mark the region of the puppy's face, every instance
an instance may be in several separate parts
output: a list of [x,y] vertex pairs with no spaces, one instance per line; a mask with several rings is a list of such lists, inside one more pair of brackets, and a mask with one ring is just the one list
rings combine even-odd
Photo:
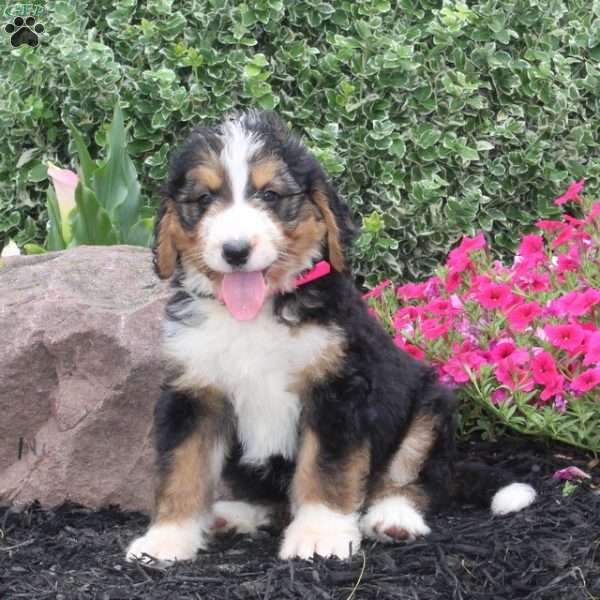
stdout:
[[238,302],[257,302],[267,294],[290,289],[296,276],[321,257],[328,258],[336,270],[345,268],[344,245],[351,226],[347,209],[337,197],[317,163],[295,139],[291,138],[282,123],[272,114],[252,111],[214,128],[195,131],[184,147],[172,160],[170,176],[161,208],[155,238],[155,264],[160,277],[171,277],[178,260],[188,277],[195,277],[203,291],[225,299],[236,297]]

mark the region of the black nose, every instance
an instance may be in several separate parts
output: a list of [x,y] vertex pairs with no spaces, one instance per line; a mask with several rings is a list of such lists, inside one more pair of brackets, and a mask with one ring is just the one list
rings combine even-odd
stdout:
[[223,244],[222,254],[227,263],[233,266],[241,266],[246,263],[250,254],[251,248],[250,244],[246,241],[242,240],[238,241],[227,242]]

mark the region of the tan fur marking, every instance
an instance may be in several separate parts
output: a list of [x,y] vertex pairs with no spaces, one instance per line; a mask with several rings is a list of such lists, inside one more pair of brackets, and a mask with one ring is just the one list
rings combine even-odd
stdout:
[[172,200],[168,200],[167,208],[158,226],[157,240],[155,248],[156,261],[156,265],[159,276],[164,279],[171,277],[175,269],[178,254],[193,248],[195,235],[184,231],[180,223]]
[[283,165],[280,161],[271,159],[264,159],[251,167],[250,177],[253,184],[256,189],[259,190],[263,189],[266,185],[270,183],[277,173],[282,170]]
[[406,498],[418,509],[424,512],[428,508],[430,500],[427,494],[417,480],[423,465],[430,453],[437,438],[437,418],[431,415],[419,415],[414,418],[387,469],[375,483],[369,493],[368,501],[369,505],[390,496],[401,496]]
[[214,500],[218,476],[213,471],[213,455],[219,442],[226,443],[226,432],[218,434],[214,419],[209,415],[214,415],[214,410],[221,399],[215,390],[209,390],[204,391],[202,402],[209,414],[198,428],[178,447],[173,452],[171,462],[158,481],[154,522],[163,522],[178,521],[193,517],[206,511]]
[[315,203],[320,209],[326,224],[328,233],[329,260],[334,269],[340,272],[345,271],[345,263],[338,229],[335,217],[329,206],[329,201],[326,195],[320,190],[313,191],[313,199]]
[[307,430],[304,437],[299,455],[292,485],[292,497],[295,507],[308,503],[322,503],[335,510],[345,513],[353,512],[359,509],[363,502],[366,483],[369,471],[370,454],[368,447],[364,446],[351,452],[341,464],[331,465],[330,469],[320,459],[320,444],[317,436],[312,430]]
[[326,233],[326,225],[322,222],[317,220],[313,212],[310,208],[306,208],[299,223],[294,229],[290,230],[282,228],[282,233],[285,239],[285,249],[286,255],[284,259],[277,262],[269,271],[268,277],[270,282],[274,288],[278,288],[279,281],[286,276],[290,269],[296,269],[306,263],[307,257],[311,256],[319,246]]
[[219,190],[223,184],[223,175],[219,167],[203,164],[194,168],[190,173],[197,181],[213,192]]
[[436,418],[430,415],[419,415],[414,418],[405,435],[388,468],[388,474],[391,480],[398,485],[405,485],[415,481],[418,477],[423,464],[429,455],[437,437]]
[[414,507],[422,512],[428,511],[430,503],[430,499],[428,495],[420,484],[416,483],[400,486],[394,483],[384,475],[379,480],[370,492],[368,498],[368,505],[392,496],[400,496],[409,500]]

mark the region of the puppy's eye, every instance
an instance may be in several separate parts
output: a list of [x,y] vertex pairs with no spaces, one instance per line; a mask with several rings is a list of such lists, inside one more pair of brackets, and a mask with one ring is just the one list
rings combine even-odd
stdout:
[[278,201],[281,197],[278,193],[272,190],[265,190],[260,193],[261,197],[265,202],[270,203],[274,203]]
[[208,205],[213,199],[213,195],[207,192],[197,195],[191,195],[184,200],[185,203],[195,204]]

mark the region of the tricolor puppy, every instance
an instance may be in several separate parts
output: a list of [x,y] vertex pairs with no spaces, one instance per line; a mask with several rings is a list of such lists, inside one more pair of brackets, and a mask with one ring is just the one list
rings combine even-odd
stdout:
[[128,547],[127,557],[165,561],[193,559],[214,531],[234,530],[251,533],[287,510],[290,521],[283,534],[280,558],[323,556],[345,557],[359,549],[363,537],[389,542],[417,538],[430,532],[423,515],[457,496],[491,503],[495,514],[518,510],[531,503],[536,493],[528,485],[514,484],[495,491],[509,480],[490,480],[499,473],[478,467],[462,468],[453,463],[454,398],[427,367],[400,350],[369,312],[351,278],[348,253],[353,231],[349,211],[318,163],[273,114],[250,111],[212,128],[196,130],[173,160],[155,232],[155,267],[161,278],[172,278],[174,292],[166,311],[164,350],[173,371],[156,406],[154,421],[158,473],[155,514],[149,530]]

